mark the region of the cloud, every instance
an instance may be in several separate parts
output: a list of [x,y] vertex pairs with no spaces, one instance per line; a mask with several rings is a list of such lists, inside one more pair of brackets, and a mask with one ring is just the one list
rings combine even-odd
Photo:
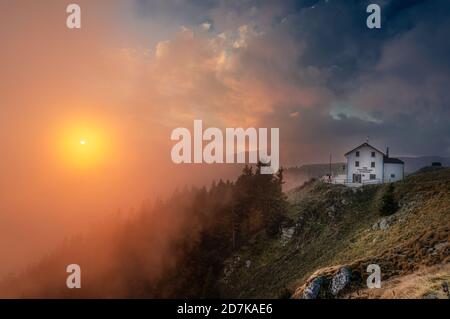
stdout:
[[[179,113],[188,118],[203,117],[213,124],[279,126],[282,132],[296,132],[302,143],[328,148],[336,144],[332,139],[340,138],[347,143],[355,143],[370,135],[380,143],[398,146],[398,152],[409,154],[433,154],[448,155],[449,145],[446,121],[449,117],[449,100],[446,90],[450,60],[448,41],[445,40],[450,28],[445,12],[450,7],[447,1],[413,1],[403,4],[388,0],[382,2],[383,21],[381,30],[370,30],[365,26],[367,1],[208,1],[204,3],[189,1],[182,3],[169,1],[164,4],[167,15],[187,26],[190,36],[183,39],[178,32],[173,39],[159,43],[157,51],[166,50],[167,62],[160,61],[159,69],[166,71],[155,82],[165,83],[166,98],[171,99],[171,113],[175,119]],[[279,121],[273,120],[285,114],[297,114],[293,118],[313,117],[314,127],[300,121]],[[407,136],[415,136],[417,141],[433,140],[437,143],[402,143]],[[141,1],[150,16],[156,4]],[[207,33],[197,32],[196,28],[207,20]],[[311,153],[306,160],[320,160],[320,156]],[[295,161],[296,154],[292,157],[286,160]],[[330,127],[338,131],[329,132]]]

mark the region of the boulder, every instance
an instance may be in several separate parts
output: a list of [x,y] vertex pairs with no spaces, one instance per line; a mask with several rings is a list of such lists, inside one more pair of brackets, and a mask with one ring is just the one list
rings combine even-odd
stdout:
[[321,277],[316,277],[311,281],[305,289],[303,293],[303,299],[316,299],[319,293],[323,282],[323,278]]
[[351,271],[346,267],[342,267],[339,271],[339,272],[334,275],[331,282],[331,293],[335,296],[337,296],[340,291],[341,291],[350,283],[351,279]]
[[293,236],[295,232],[295,227],[285,227],[287,228],[282,228],[281,235],[281,242],[282,246],[284,246],[290,241]]
[[386,218],[382,218],[379,223],[379,228],[382,230],[387,230],[389,227],[390,226],[387,219]]
[[435,245],[434,246],[434,250],[437,250],[438,251],[443,249],[447,247],[448,246],[448,242],[441,242],[443,243],[439,243]]

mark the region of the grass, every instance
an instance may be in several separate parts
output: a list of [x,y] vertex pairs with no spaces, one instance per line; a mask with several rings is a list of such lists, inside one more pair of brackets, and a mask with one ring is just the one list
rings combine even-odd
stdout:
[[366,289],[351,293],[344,297],[353,298],[359,298],[386,299],[392,298],[403,299],[436,298],[443,299],[448,299],[447,294],[443,291],[442,284],[445,282],[450,283],[450,264],[444,264],[425,268],[407,275],[393,278],[385,282],[380,289]]
[[[222,297],[273,298],[286,295],[286,290],[293,291],[302,284],[318,269],[335,265],[349,264],[357,260],[369,260],[375,256],[387,259],[386,264],[394,268],[389,277],[406,270],[412,271],[404,260],[398,260],[389,255],[400,245],[406,245],[403,249],[409,254],[421,256],[424,264],[438,262],[437,257],[429,258],[421,252],[424,247],[407,246],[424,232],[433,232],[450,223],[450,169],[446,169],[412,175],[394,185],[394,195],[401,208],[389,218],[390,227],[386,230],[372,228],[383,217],[379,215],[377,202],[385,190],[386,185],[369,185],[355,191],[343,186],[325,184],[318,181],[307,183],[303,186],[293,190],[287,194],[291,205],[288,216],[295,222],[296,232],[288,244],[283,247],[279,240],[270,240],[260,234],[248,245],[237,254],[241,256],[241,263],[236,265],[227,282],[221,285]],[[245,267],[245,260],[251,260],[251,267]],[[420,259],[413,262],[420,264]]]

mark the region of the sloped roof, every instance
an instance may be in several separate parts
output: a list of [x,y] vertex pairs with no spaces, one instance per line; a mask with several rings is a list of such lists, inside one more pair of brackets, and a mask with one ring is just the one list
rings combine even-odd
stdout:
[[384,155],[382,156],[385,156],[385,154],[376,148],[369,144],[369,143],[366,142],[360,145],[348,152],[343,155],[346,156],[354,151],[356,151],[358,149],[366,146],[371,148],[376,151]]
[[403,164],[405,163],[401,160],[396,158],[386,157],[386,155],[383,159],[384,163],[399,164]]

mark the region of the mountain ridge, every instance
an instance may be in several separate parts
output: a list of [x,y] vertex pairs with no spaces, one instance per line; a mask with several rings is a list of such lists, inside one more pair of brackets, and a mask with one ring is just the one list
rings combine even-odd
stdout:
[[[343,267],[348,267],[352,274],[360,276],[360,280],[352,280],[344,294],[336,297],[343,298],[363,289],[367,274],[365,268],[369,263],[377,263],[381,266],[383,282],[401,278],[419,271],[423,271],[422,267],[444,266],[449,263],[450,247],[450,169],[443,169],[412,174],[403,181],[393,183],[395,189],[394,194],[400,208],[395,214],[388,216],[380,216],[378,204],[389,185],[370,185],[357,189],[351,189],[341,185],[331,185],[318,181],[311,181],[288,192],[288,197],[291,204],[290,216],[294,222],[290,227],[284,229],[285,238],[265,242],[261,239],[257,239],[238,253],[241,262],[234,265],[232,274],[224,278],[222,287],[224,296],[236,298],[273,298],[286,297],[303,298],[305,289],[317,277],[323,278],[324,282],[316,297],[321,298],[335,298],[328,290],[331,278]],[[449,277],[449,272],[435,280],[440,282]],[[440,295],[435,291],[424,291],[423,294]],[[414,297],[423,298],[422,294]]]

